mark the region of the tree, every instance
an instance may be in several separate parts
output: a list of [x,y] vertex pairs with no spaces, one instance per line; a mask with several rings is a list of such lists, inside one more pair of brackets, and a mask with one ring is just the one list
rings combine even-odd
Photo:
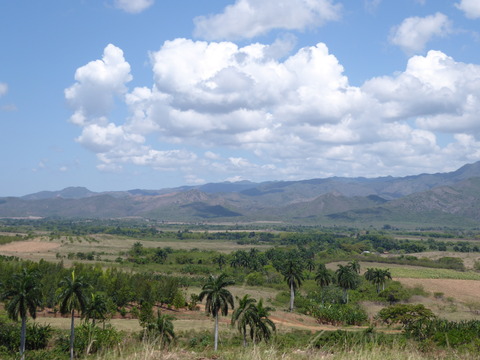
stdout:
[[100,321],[105,322],[107,315],[109,312],[108,306],[105,297],[101,294],[92,293],[90,300],[87,304],[85,310],[83,314],[87,320],[92,319],[92,324],[95,326],[96,319]]
[[308,258],[306,261],[306,266],[307,270],[311,273],[314,269],[315,271],[315,263],[314,258]]
[[74,323],[74,315],[76,310],[82,313],[85,311],[87,303],[86,292],[89,286],[82,277],[75,277],[75,272],[73,269],[71,276],[67,276],[59,283],[60,291],[58,298],[58,301],[60,305],[60,312],[63,314],[71,313],[70,346],[70,359],[73,360],[74,354],[74,340],[75,336]]
[[334,278],[331,272],[331,271],[326,268],[325,264],[319,264],[317,270],[315,278],[315,280],[320,287],[322,288],[329,285],[334,282]]
[[384,287],[387,279],[392,279],[389,269],[369,268],[368,268],[364,275],[365,279],[369,281],[376,286],[377,295],[379,292],[380,294],[380,288],[381,286],[384,291]]
[[214,257],[213,262],[217,264],[218,265],[220,270],[224,269],[223,268],[227,263],[227,259],[225,255],[223,254],[219,254],[218,256]]
[[155,250],[153,257],[154,262],[158,263],[159,264],[163,264],[167,258],[169,253],[160,247]]
[[396,323],[401,323],[405,327],[417,321],[432,319],[436,317],[431,310],[427,308],[422,304],[397,304],[381,309],[377,316],[377,317],[384,322],[389,325]]
[[388,279],[392,280],[392,277],[390,272],[389,269],[380,269],[379,282],[379,283],[382,287],[382,290],[385,290],[385,284],[387,280]]
[[342,266],[344,265],[338,265],[338,269],[336,271],[337,280],[337,284],[343,289],[344,293],[343,299],[344,303],[348,303],[348,294],[347,290],[356,288],[358,284],[358,276],[356,272],[348,265]]
[[360,274],[360,264],[357,260],[353,260],[349,262],[347,266],[351,268],[355,273]]
[[199,300],[202,301],[206,297],[206,302],[205,311],[214,317],[215,322],[214,333],[214,349],[216,352],[218,345],[218,327],[219,311],[224,316],[228,315],[229,304],[232,309],[234,308],[234,300],[232,294],[226,288],[226,287],[234,284],[234,281],[227,278],[227,275],[223,273],[217,277],[212,275],[209,276],[209,278],[202,288],[202,290],[199,295]]
[[303,266],[299,260],[291,259],[285,263],[282,272],[283,277],[284,275],[284,281],[286,281],[290,288],[290,311],[292,312],[294,307],[294,303],[295,293],[296,289],[300,287],[304,279],[302,274],[303,270]]
[[255,322],[254,339],[255,341],[259,341],[263,340],[267,341],[270,339],[272,332],[276,330],[276,327],[272,320],[271,321],[268,317],[273,309],[270,307],[265,307],[263,304],[263,299],[260,299],[256,307],[257,319],[256,324]]
[[238,305],[232,315],[231,322],[232,326],[237,325],[237,329],[243,337],[243,345],[246,346],[247,344],[247,326],[250,327],[251,333],[255,327],[255,324],[259,321],[257,311],[255,304],[257,300],[252,298],[247,293],[242,299],[237,297]]
[[166,314],[161,314],[160,310],[157,310],[157,317],[152,322],[148,323],[147,328],[150,334],[158,335],[159,337],[160,343],[164,346],[174,340],[176,336],[175,336],[173,323],[174,317]]
[[334,277],[331,271],[326,268],[325,264],[319,264],[317,270],[315,278],[315,280],[321,289],[322,290],[321,295],[322,299],[322,303],[324,302],[323,299],[324,293],[322,288],[328,286],[334,282]]
[[7,301],[6,308],[9,317],[15,321],[17,321],[19,316],[21,320],[20,349],[20,356],[22,360],[25,358],[26,328],[27,314],[29,313],[32,318],[36,319],[36,310],[41,304],[42,295],[39,285],[38,273],[34,271],[28,271],[24,267],[21,272],[13,275],[9,283],[8,281],[1,298]]

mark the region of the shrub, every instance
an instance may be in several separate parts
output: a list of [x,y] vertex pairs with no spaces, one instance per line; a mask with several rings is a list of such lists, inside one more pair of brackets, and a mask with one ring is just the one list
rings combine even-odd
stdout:
[[341,325],[362,325],[367,321],[368,317],[365,311],[359,307],[354,305],[346,304],[330,304],[326,305],[323,305],[312,307],[311,312],[312,316],[316,318],[318,322],[322,324]]
[[423,320],[429,320],[435,318],[435,316],[431,310],[427,308],[422,304],[418,304],[414,305],[410,304],[396,304],[383,309],[378,313],[377,317],[381,320],[387,324],[401,323],[405,328],[415,322],[420,322]]
[[27,328],[26,349],[37,350],[44,349],[47,347],[48,343],[51,338],[53,330],[50,325],[41,325],[37,323],[29,324],[28,323]]
[[[75,342],[74,347],[77,354],[83,353],[88,354],[96,353],[101,350],[106,350],[111,349],[121,342],[123,335],[109,324],[103,329],[96,326],[89,322],[85,322],[75,329]],[[65,353],[68,353],[70,337],[68,336],[60,336],[57,342],[58,348]]]
[[245,278],[246,284],[250,286],[263,286],[265,283],[265,279],[263,274],[259,272],[255,272],[248,274]]

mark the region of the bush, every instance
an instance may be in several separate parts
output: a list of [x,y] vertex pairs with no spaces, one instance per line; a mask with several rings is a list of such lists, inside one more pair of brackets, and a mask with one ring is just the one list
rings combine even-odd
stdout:
[[0,319],[0,346],[4,347],[8,351],[13,352],[18,351],[20,344],[20,327],[16,324],[4,318]]
[[53,330],[50,325],[39,325],[37,322],[32,324],[27,324],[27,328],[26,333],[27,333],[26,342],[26,349],[35,350],[45,349],[47,347],[48,343],[51,338]]
[[426,319],[419,321],[410,323],[405,328],[405,333],[416,340],[421,341],[430,340],[436,343],[437,345],[447,347],[458,347],[466,345],[473,345],[478,352],[480,349],[480,342],[478,338],[480,331],[480,321],[475,320],[456,322],[440,319]]
[[263,274],[259,272],[255,272],[248,274],[245,278],[246,284],[250,286],[263,286],[265,283],[265,279]]
[[[114,328],[108,325],[103,329],[100,328],[88,322],[84,322],[79,326],[75,328],[75,338],[74,349],[77,354],[90,354],[105,350],[111,349],[122,340],[122,334]],[[65,353],[69,353],[70,341],[69,335],[67,336],[61,336],[58,340],[57,344],[60,350]]]
[[361,325],[365,323],[368,319],[366,312],[358,306],[347,304],[348,305],[338,304],[330,304],[317,306],[312,307],[311,312],[312,316],[316,318],[319,323],[324,324],[330,324],[335,326],[340,325]]

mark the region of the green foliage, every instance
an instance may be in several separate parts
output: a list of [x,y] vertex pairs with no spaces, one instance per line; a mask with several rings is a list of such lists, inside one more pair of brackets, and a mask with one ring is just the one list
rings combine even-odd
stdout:
[[6,351],[13,352],[17,352],[20,344],[20,326],[7,319],[2,317],[0,320],[0,346],[4,347]]
[[169,315],[161,314],[160,310],[157,310],[157,316],[148,323],[146,328],[147,332],[147,335],[149,338],[158,339],[163,346],[171,343],[176,337],[174,330],[173,322],[172,322],[175,318]]
[[410,326],[413,323],[436,318],[431,310],[427,308],[422,304],[397,304],[385,308],[380,311],[377,316],[380,320],[389,325],[392,324],[399,323],[406,327]]
[[[53,331],[50,325],[41,325],[37,323],[32,324],[28,323],[26,329],[26,350],[38,350],[46,348],[53,334]],[[6,351],[13,353],[17,352],[20,345],[20,325],[2,317],[0,319],[0,347],[4,347]],[[28,358],[30,358],[29,354]]]
[[[88,322],[83,322],[81,325],[75,328],[75,339],[74,346],[76,354],[92,354],[101,351],[105,351],[113,348],[120,342],[124,335],[111,326],[106,324],[105,328],[101,328]],[[69,337],[65,336],[60,336],[57,340],[57,346],[62,352],[67,353],[70,347]]]
[[259,272],[252,272],[245,277],[245,281],[247,285],[252,286],[263,286],[265,283],[265,278],[263,274]]
[[410,337],[422,342],[428,340],[433,341],[436,345],[444,347],[452,347],[454,348],[467,346],[478,351],[480,350],[480,342],[479,338],[480,330],[480,321],[475,320],[456,322],[440,319],[423,319],[418,321],[409,323],[404,329],[405,333]]
[[39,350],[47,348],[47,346],[53,334],[53,330],[51,326],[47,324],[48,325],[41,325],[37,323],[27,324],[27,329],[26,350]]
[[390,347],[396,345],[401,347],[405,346],[405,341],[398,335],[390,334],[386,334],[382,332],[377,332],[370,328],[369,328],[364,331],[346,331],[342,330],[330,331],[325,331],[318,334],[311,340],[311,344],[316,348],[336,350],[351,351],[357,352],[361,349],[369,348]]
[[311,315],[315,317],[319,323],[324,324],[330,324],[335,326],[342,325],[362,325],[368,320],[368,316],[364,310],[358,306],[347,304],[323,304],[325,305],[311,306]]

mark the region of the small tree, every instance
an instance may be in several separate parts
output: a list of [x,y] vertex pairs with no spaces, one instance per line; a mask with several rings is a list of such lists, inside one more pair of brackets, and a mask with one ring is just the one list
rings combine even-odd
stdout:
[[91,318],[93,326],[95,326],[96,320],[103,322],[107,319],[107,315],[109,312],[107,301],[103,295],[96,293],[91,293],[91,297],[86,306],[85,310],[83,314],[86,319],[90,320]]
[[206,297],[206,302],[205,311],[214,317],[215,324],[214,329],[214,350],[216,351],[218,347],[218,329],[219,311],[223,316],[227,316],[229,307],[234,308],[234,300],[232,294],[226,288],[226,287],[234,284],[234,281],[228,279],[226,274],[222,274],[218,277],[211,275],[202,288],[202,290],[198,297],[201,302]]
[[217,264],[220,270],[224,269],[223,268],[227,263],[227,257],[223,254],[219,254],[219,255],[213,258],[213,262]]
[[26,328],[27,314],[29,313],[32,318],[36,319],[36,310],[41,304],[41,293],[39,285],[38,273],[33,271],[28,271],[24,267],[21,272],[12,276],[11,281],[6,284],[6,288],[1,297],[4,300],[6,300],[6,309],[10,318],[17,321],[19,316],[21,319],[20,350],[20,356],[22,360],[25,358]]
[[290,288],[290,305],[289,309],[292,313],[294,306],[295,291],[301,286],[304,279],[302,274],[303,270],[303,266],[299,260],[291,259],[285,263],[282,273],[284,277],[284,281],[286,281]]
[[436,317],[431,310],[427,308],[422,304],[396,304],[383,309],[378,313],[377,317],[388,325],[397,323],[401,323],[405,327],[415,322],[422,320],[434,319]]
[[150,335],[158,336],[160,341],[161,345],[164,346],[171,343],[175,338],[174,327],[172,322],[175,318],[169,315],[165,314],[161,314],[160,310],[157,310],[157,315],[155,319],[147,324],[147,329]]
[[276,327],[272,320],[269,317],[270,313],[273,309],[270,307],[265,307],[263,304],[263,299],[260,299],[256,306],[257,320],[255,324],[254,337],[255,341],[259,341],[263,340],[268,341],[273,333],[276,329]]
[[60,306],[60,312],[63,314],[71,313],[70,348],[70,359],[73,360],[74,356],[74,340],[75,336],[74,319],[75,311],[82,313],[85,311],[87,303],[86,292],[89,286],[82,277],[75,277],[75,271],[73,270],[70,276],[65,277],[59,284],[60,288],[58,299]]
[[337,284],[343,289],[344,293],[344,300],[343,298],[344,303],[348,303],[348,290],[357,288],[358,283],[358,276],[354,269],[348,265],[344,266],[339,264],[336,272],[337,280]]
[[251,332],[255,328],[255,324],[258,320],[257,308],[255,307],[256,299],[251,298],[247,293],[242,299],[237,297],[238,305],[232,315],[231,322],[232,326],[237,325],[237,329],[243,337],[243,345],[246,346],[247,344],[247,327],[250,327]]

